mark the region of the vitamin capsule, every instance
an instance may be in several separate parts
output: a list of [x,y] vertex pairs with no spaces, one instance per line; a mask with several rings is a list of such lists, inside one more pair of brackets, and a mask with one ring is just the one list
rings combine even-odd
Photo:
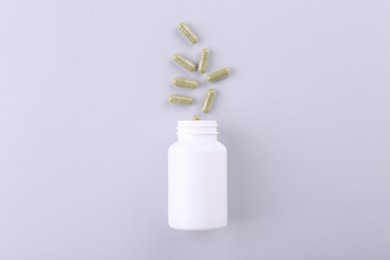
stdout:
[[204,113],[208,113],[210,110],[213,104],[215,98],[216,92],[214,89],[210,89],[207,93],[206,97],[204,101],[203,107],[202,109]]
[[169,98],[169,102],[172,103],[178,104],[191,105],[193,103],[193,99],[190,97],[183,96],[179,95],[171,95]]
[[176,78],[171,82],[176,86],[178,86],[188,88],[194,88],[198,87],[198,81],[189,79],[181,78]]
[[198,72],[201,73],[205,73],[207,71],[209,56],[209,49],[205,48],[206,49],[202,49],[200,59],[198,66]]
[[176,54],[173,56],[173,60],[178,64],[186,69],[191,72],[195,70],[196,69],[196,65],[191,61],[182,55],[178,54]]
[[200,120],[200,116],[197,114],[193,116],[192,119],[195,120]]
[[189,26],[184,23],[180,23],[178,27],[179,29],[192,44],[196,44],[198,42],[198,38],[196,34],[191,30]]
[[207,81],[212,82],[225,78],[229,76],[231,72],[229,68],[224,68],[219,70],[218,70],[207,75]]

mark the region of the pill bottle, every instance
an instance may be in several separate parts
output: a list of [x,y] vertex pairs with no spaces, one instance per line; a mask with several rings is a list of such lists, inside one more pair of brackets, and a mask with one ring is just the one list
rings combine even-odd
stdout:
[[213,120],[190,120],[186,121],[178,121],[177,128],[177,141],[169,147],[168,152],[168,223],[170,227],[175,229],[197,231],[214,229],[223,227],[227,225],[227,151],[225,146],[217,140],[217,122]]

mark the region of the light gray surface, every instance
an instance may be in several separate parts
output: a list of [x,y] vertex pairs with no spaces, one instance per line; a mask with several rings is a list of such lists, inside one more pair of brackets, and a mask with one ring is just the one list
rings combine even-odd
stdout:
[[[0,260],[123,259],[281,259],[390,259],[390,253],[390,95],[390,1],[273,1],[195,1],[191,3],[180,1],[155,2],[149,1],[26,1],[0,1]],[[214,85],[218,92],[215,109],[207,118],[217,119],[220,126],[220,140],[227,146],[229,154],[229,226],[218,231],[196,233],[175,231],[167,227],[167,148],[175,139],[176,120],[189,118],[200,109],[200,103],[188,109],[171,106],[166,102],[168,94],[192,92],[169,86],[172,77],[189,75],[169,61],[176,51],[195,59],[203,46],[212,49],[211,70],[230,65],[235,73],[230,78]],[[174,28],[181,21],[187,21],[201,37],[200,45],[190,46]],[[199,100],[211,85],[204,84],[192,94]]]

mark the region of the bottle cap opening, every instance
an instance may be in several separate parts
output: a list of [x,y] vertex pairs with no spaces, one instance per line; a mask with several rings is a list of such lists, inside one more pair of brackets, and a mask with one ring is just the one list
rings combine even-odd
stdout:
[[182,121],[178,121],[177,130],[177,134],[218,134],[217,129],[217,122],[214,120],[180,120]]

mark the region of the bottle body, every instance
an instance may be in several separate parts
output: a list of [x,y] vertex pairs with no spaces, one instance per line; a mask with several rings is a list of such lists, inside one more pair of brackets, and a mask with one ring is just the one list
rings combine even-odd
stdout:
[[[216,121],[179,121],[178,128],[178,141],[169,147],[168,154],[168,212],[169,226],[176,229],[189,230],[207,230],[226,226],[227,222],[227,152],[225,146],[216,140]],[[185,122],[180,130],[181,122]]]

